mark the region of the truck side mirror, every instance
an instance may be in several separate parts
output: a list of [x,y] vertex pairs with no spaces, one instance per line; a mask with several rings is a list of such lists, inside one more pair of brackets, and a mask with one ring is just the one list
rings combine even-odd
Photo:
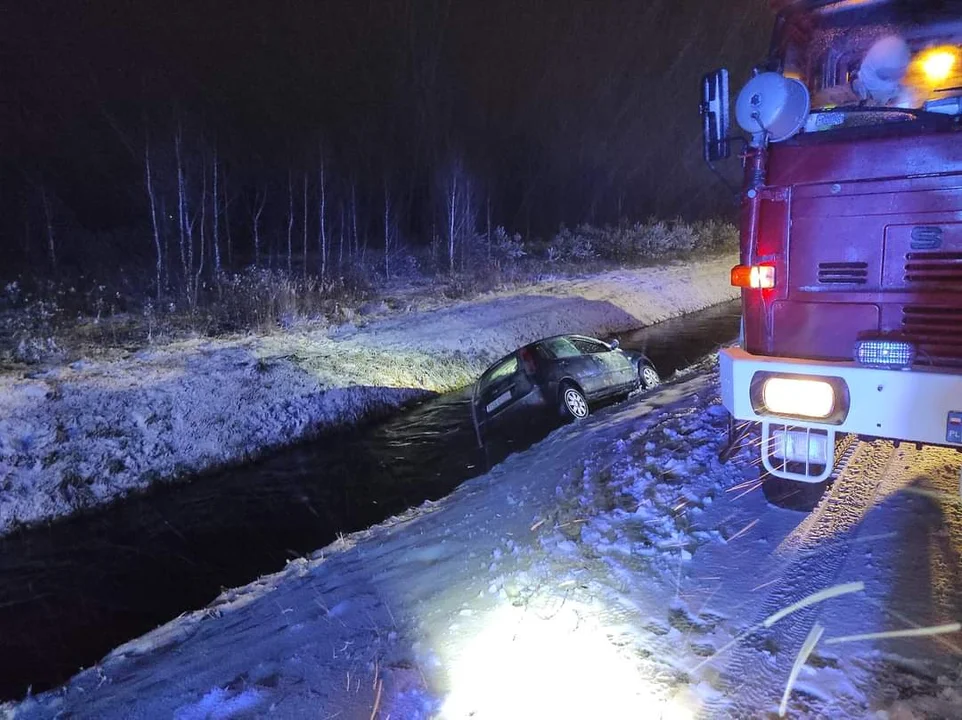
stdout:
[[702,80],[701,103],[699,108],[703,124],[703,158],[709,163],[728,158],[731,152],[729,139],[730,123],[729,73],[727,69],[722,68],[705,75]]

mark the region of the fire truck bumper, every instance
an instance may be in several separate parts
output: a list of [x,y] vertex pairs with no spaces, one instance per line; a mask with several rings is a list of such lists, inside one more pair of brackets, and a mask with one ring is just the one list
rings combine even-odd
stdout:
[[[918,368],[903,370],[868,367],[852,362],[830,362],[752,355],[739,348],[727,348],[719,351],[722,402],[736,420],[761,422],[763,427],[763,462],[767,470],[784,477],[812,482],[826,479],[832,470],[835,435],[853,433],[863,436],[962,448],[962,372],[948,372],[944,369]],[[816,466],[816,472],[787,472],[784,461]],[[767,459],[768,454],[782,461],[782,472]]]

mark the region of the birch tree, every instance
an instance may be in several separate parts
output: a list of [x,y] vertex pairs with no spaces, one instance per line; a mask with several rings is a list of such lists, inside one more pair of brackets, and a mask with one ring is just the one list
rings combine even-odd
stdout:
[[254,247],[254,254],[253,263],[254,267],[258,267],[260,254],[260,220],[266,201],[267,191],[266,188],[262,191],[256,189],[253,204],[251,208],[251,215],[252,231]]
[[181,262],[182,275],[186,280],[189,276],[188,271],[188,263],[186,243],[187,239],[186,216],[187,207],[186,190],[181,145],[181,130],[179,126],[175,139],[175,151],[178,205],[178,227],[179,251]]
[[212,239],[214,255],[214,270],[216,275],[220,275],[222,268],[220,247],[219,220],[220,213],[219,206],[218,179],[218,156],[216,143],[214,147],[212,174],[213,187],[212,194],[212,220],[213,224],[212,231],[213,234]]
[[307,260],[308,240],[308,174],[306,170],[303,177],[302,214],[303,221],[302,234],[302,273],[305,278],[308,272]]
[[156,198],[152,180],[151,162],[150,155],[149,141],[145,143],[145,160],[146,188],[149,202],[154,243],[156,258],[156,298],[158,303],[160,302],[162,289],[162,251],[156,204]]
[[294,224],[294,211],[293,196],[292,175],[289,169],[288,174],[289,208],[287,228],[287,272],[290,277],[292,273],[292,232]]
[[391,219],[391,195],[386,176],[384,182],[384,215],[383,219],[384,229],[384,249],[385,279],[390,280],[390,269]]
[[[319,235],[318,235],[320,255],[320,273],[322,280],[325,278],[327,269],[328,243],[326,220],[326,206],[327,202],[326,189],[326,174],[325,161],[322,153],[319,174],[319,187],[320,199],[318,211],[319,213]],[[305,236],[305,248],[306,246],[306,234]]]

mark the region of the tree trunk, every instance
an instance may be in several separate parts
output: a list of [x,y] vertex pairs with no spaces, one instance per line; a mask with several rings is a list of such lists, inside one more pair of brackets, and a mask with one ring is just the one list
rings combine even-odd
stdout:
[[177,171],[178,203],[178,220],[179,246],[182,274],[185,281],[189,282],[188,262],[186,244],[186,208],[185,185],[181,149],[181,132],[179,128],[175,139],[175,152]]
[[158,303],[160,302],[162,289],[162,252],[156,207],[156,201],[152,181],[151,165],[150,160],[149,143],[145,147],[146,184],[149,201],[156,257],[156,298]]
[[232,240],[230,222],[230,202],[228,194],[227,179],[226,174],[222,182],[223,188],[224,210],[224,227],[227,245],[227,262],[229,267],[233,267]]
[[385,279],[390,280],[390,213],[391,209],[390,204],[390,196],[387,181],[385,178],[384,185],[384,243]]
[[455,250],[456,228],[457,202],[457,178],[456,171],[452,171],[448,196],[448,246],[449,274],[453,275],[455,268]]
[[252,216],[254,247],[254,260],[253,264],[255,268],[259,266],[260,248],[259,221],[266,201],[266,188],[263,193],[255,192],[255,207]]
[[492,248],[491,245],[492,236],[491,229],[491,204],[490,193],[487,197],[486,206],[486,251],[487,257],[490,261]]
[[52,216],[46,191],[44,185],[41,183],[41,196],[45,214],[48,244],[48,254],[52,271],[56,272],[57,264],[56,256],[55,239],[53,228]]
[[319,179],[320,188],[319,223],[320,265],[320,273],[322,281],[325,278],[327,270],[328,240],[327,236],[326,215],[326,188],[325,163],[322,156]]
[[222,267],[220,249],[219,222],[219,205],[218,182],[218,157],[216,148],[215,146],[213,161],[213,180],[212,203],[212,219],[213,225],[212,230],[213,234],[212,238],[214,255],[214,268],[216,276],[220,274]]
[[308,238],[308,174],[305,170],[303,181],[302,213],[303,219],[302,248],[302,273],[306,279],[308,273],[307,260]]
[[198,300],[200,282],[205,264],[206,244],[205,240],[206,234],[206,212],[207,204],[206,200],[207,182],[206,165],[202,164],[202,187],[200,217],[200,226],[198,256],[198,261],[194,279],[194,286],[193,295],[195,304]]
[[355,261],[360,255],[360,243],[358,234],[357,219],[356,183],[352,179],[351,194],[351,205],[352,227],[354,246],[354,253]]
[[290,277],[292,273],[292,231],[294,223],[293,189],[292,184],[292,177],[290,169],[289,171],[289,210],[287,230],[287,273]]
[[338,269],[343,270],[344,254],[345,214],[343,205],[341,202],[340,207],[339,236],[338,261]]

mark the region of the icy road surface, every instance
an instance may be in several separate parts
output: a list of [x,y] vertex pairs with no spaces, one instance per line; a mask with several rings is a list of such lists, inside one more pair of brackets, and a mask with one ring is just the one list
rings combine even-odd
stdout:
[[[832,492],[810,517],[766,506],[748,455],[718,464],[727,418],[718,401],[717,375],[711,367],[553,433],[546,440],[463,485],[449,497],[348,537],[249,586],[225,592],[218,600],[118,649],[66,686],[5,710],[14,717],[176,717],[469,718],[774,717],[806,637],[817,639],[787,698],[790,717],[881,718],[959,717],[962,713],[962,637],[958,631],[922,637],[846,640],[850,636],[945,625],[962,619],[962,509],[958,501],[959,455],[942,449],[895,449],[887,443],[855,444]],[[779,612],[818,592],[842,585],[848,592],[787,614]]]

